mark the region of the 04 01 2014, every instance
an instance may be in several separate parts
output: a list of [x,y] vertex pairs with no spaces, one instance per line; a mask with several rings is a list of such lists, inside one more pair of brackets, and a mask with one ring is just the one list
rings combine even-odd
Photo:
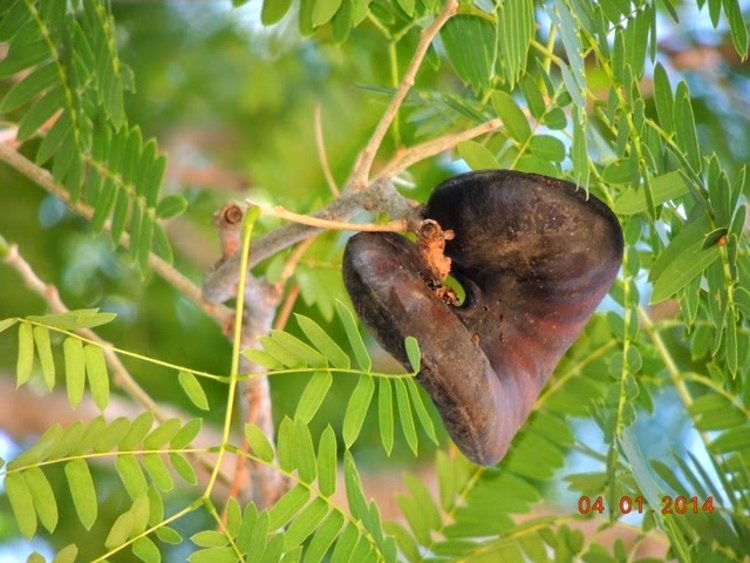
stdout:
[[[619,512],[621,514],[656,512],[657,508],[649,507],[642,496],[631,497],[626,495],[620,497],[617,506],[606,508],[603,496],[591,497],[584,495],[579,498],[577,507],[580,514],[589,514],[593,512],[598,514]],[[711,513],[715,510],[713,497],[709,496],[704,500],[697,497],[675,496],[666,495],[661,498],[661,505],[658,510],[664,515],[706,512]]]

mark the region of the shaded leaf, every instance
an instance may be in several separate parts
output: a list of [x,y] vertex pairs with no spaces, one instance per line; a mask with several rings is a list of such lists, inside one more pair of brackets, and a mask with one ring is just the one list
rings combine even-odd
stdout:
[[492,93],[492,102],[494,109],[503,122],[504,126],[512,138],[519,143],[524,143],[531,137],[532,133],[528,120],[515,101],[510,95],[502,91],[496,91]]

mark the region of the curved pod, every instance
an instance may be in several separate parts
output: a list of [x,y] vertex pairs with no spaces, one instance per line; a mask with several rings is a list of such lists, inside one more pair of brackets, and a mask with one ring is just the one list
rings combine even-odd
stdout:
[[418,339],[422,353],[422,369],[416,378],[433,399],[451,437],[469,459],[488,466],[503,458],[514,435],[526,420],[544,384],[566,350],[573,343],[613,283],[622,259],[623,243],[619,222],[607,206],[570,182],[513,171],[491,170],[462,174],[437,186],[424,209],[424,216],[455,232],[455,237],[446,243],[445,254],[452,259],[452,274],[466,291],[461,306],[449,306],[430,289],[431,275],[410,240],[393,233],[361,233],[351,238],[345,250],[343,265],[345,284],[358,314],[383,347],[409,369],[403,342],[407,335]]

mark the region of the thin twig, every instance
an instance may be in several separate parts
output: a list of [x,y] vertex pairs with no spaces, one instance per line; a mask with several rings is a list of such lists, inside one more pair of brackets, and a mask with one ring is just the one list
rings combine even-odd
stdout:
[[428,158],[450,149],[460,143],[494,131],[502,127],[502,120],[496,118],[467,130],[456,133],[449,133],[426,142],[406,149],[400,149],[378,174],[374,181],[390,179],[396,176],[414,164]]
[[414,84],[416,75],[433,40],[443,26],[458,10],[458,0],[446,0],[445,5],[432,24],[422,31],[420,39],[413,56],[397,90],[377,125],[369,141],[361,153],[349,184],[354,191],[360,191],[367,186],[375,156],[388,130],[399,110],[407,94]]
[[[0,160],[6,163],[49,193],[55,196],[76,213],[89,221],[93,219],[94,209],[82,202],[72,203],[67,190],[55,181],[49,172],[33,163],[11,147],[4,143],[0,143]],[[150,268],[183,295],[192,301],[219,324],[223,325],[232,313],[230,309],[223,305],[210,303],[203,299],[200,288],[172,266],[152,252],[149,259]],[[128,247],[130,243],[130,237],[125,232],[121,239],[122,245]],[[111,229],[111,224],[108,220],[103,227],[107,230]]]
[[332,174],[330,168],[325,149],[324,137],[323,136],[321,114],[321,104],[319,103],[315,105],[314,115],[315,119],[315,137],[319,160],[330,191],[334,197],[338,197],[340,193]]
[[311,238],[307,239],[298,245],[292,252],[284,264],[277,287],[281,290],[285,286],[287,281],[291,278],[294,273],[299,262],[315,240],[312,236]]
[[284,329],[293,309],[300,292],[300,288],[299,284],[294,284],[288,293],[279,311],[273,328],[276,330],[282,330]]
[[[124,390],[145,408],[154,412],[156,419],[164,422],[168,417],[135,380],[122,363],[110,344],[101,339],[96,333],[89,329],[80,329],[75,332],[81,336],[100,345],[106,361],[113,373],[113,380],[116,385]],[[28,288],[42,297],[52,312],[60,314],[69,312],[68,308],[61,300],[56,286],[44,283],[20,253],[16,244],[11,244],[7,255],[3,261],[15,269],[21,276]]]
[[343,230],[377,232],[405,232],[409,230],[409,226],[406,220],[402,219],[393,220],[387,223],[366,223],[360,224],[321,219],[311,216],[299,214],[288,210],[280,206],[266,206],[257,204],[247,200],[248,205],[259,207],[262,215],[279,218],[308,226],[331,230]]

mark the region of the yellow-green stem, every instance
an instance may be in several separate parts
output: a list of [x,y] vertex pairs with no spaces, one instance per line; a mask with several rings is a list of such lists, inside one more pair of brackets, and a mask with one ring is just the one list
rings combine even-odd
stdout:
[[239,366],[243,326],[243,317],[248,264],[249,260],[251,235],[256,220],[260,213],[259,208],[255,207],[249,209],[244,218],[244,230],[240,271],[237,294],[233,341],[232,360],[230,372],[230,382],[227,401],[227,411],[225,417],[221,446],[217,458],[215,467],[205,491],[204,498],[209,498],[220,471],[222,461],[229,439],[232,418],[239,375]]

